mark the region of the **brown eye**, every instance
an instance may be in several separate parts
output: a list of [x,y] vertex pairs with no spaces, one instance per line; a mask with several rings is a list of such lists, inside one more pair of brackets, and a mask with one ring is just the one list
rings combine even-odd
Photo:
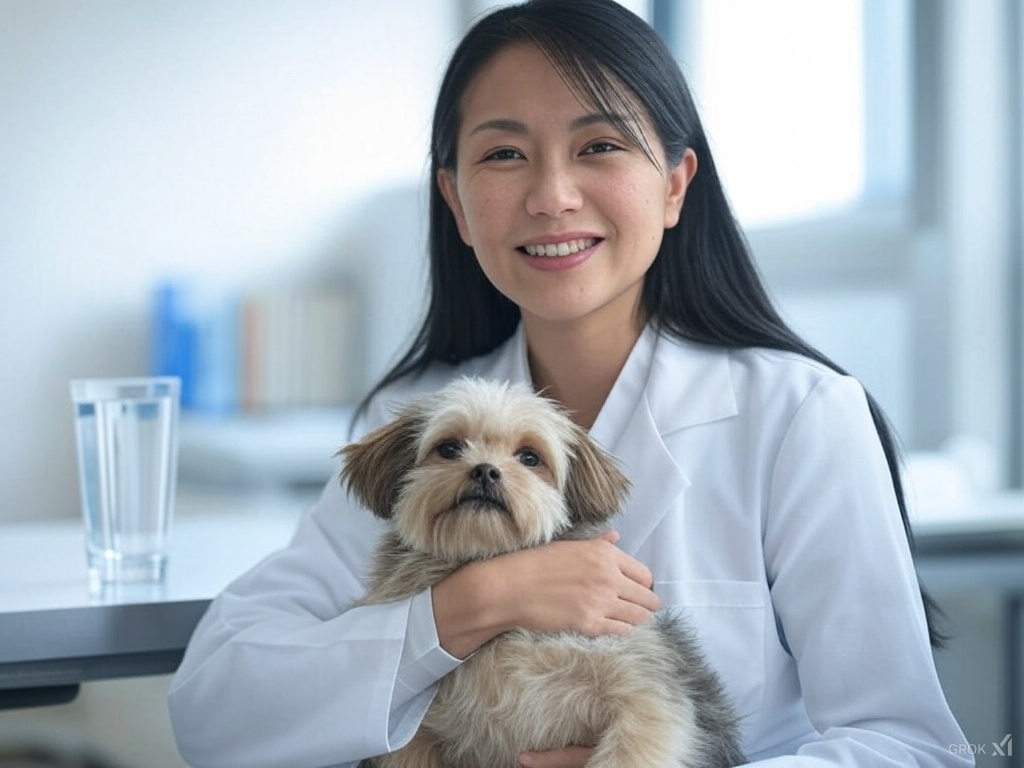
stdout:
[[587,147],[583,150],[583,154],[593,155],[617,151],[622,148],[617,145],[607,141],[597,141]]
[[437,454],[442,458],[448,460],[457,459],[461,454],[462,447],[459,441],[453,440],[445,440],[438,445],[436,449]]
[[516,456],[522,465],[529,467],[535,467],[541,465],[542,461],[540,455],[532,449],[524,448],[517,452]]

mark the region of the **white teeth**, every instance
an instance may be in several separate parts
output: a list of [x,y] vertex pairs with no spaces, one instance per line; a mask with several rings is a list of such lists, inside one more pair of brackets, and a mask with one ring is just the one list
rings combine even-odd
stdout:
[[587,238],[583,239],[571,240],[555,244],[535,245],[528,245],[523,248],[528,255],[535,256],[551,257],[566,256],[584,250],[593,246],[596,242],[596,238]]

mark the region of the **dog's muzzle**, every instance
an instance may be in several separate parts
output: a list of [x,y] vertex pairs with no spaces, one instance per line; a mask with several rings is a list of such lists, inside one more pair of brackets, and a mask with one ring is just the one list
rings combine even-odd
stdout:
[[475,511],[497,510],[510,516],[511,512],[500,491],[500,485],[502,477],[501,471],[492,464],[483,463],[475,466],[468,472],[471,481],[469,489],[459,497],[455,506],[459,509],[467,507],[471,508]]

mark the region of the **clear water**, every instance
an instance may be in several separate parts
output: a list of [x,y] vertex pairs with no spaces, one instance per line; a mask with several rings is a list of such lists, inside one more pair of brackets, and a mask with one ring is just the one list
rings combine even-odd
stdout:
[[102,581],[150,581],[162,579],[165,570],[167,542],[176,481],[177,437],[177,401],[171,394],[163,396],[76,402],[76,429],[80,471],[80,485],[90,577]]

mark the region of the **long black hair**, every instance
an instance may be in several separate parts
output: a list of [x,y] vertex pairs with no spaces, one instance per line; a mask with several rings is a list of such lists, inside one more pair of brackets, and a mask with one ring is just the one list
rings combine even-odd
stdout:
[[[695,104],[679,67],[668,48],[649,25],[613,0],[530,0],[519,5],[502,8],[480,19],[465,35],[453,53],[438,93],[432,126],[429,213],[430,296],[424,322],[406,352],[365,397],[360,411],[378,391],[399,379],[421,373],[434,363],[456,364],[495,349],[513,334],[520,319],[519,308],[488,282],[471,249],[461,240],[454,217],[437,186],[438,170],[455,168],[462,96],[475,74],[499,51],[512,44],[532,43],[542,50],[582,102],[596,107],[656,163],[675,167],[689,148],[698,157],[697,172],[688,187],[679,224],[665,231],[660,250],[645,278],[638,312],[662,332],[684,339],[729,348],[761,347],[801,354],[841,373],[846,372],[794,333],[776,310],[724,193]],[[912,543],[900,465],[900,452],[894,433],[877,403],[868,393],[869,408],[887,460],[906,533]],[[664,149],[665,158],[657,158],[637,128],[636,104],[642,105]],[[940,646],[944,637],[936,626],[937,605],[923,592],[932,646]]]

